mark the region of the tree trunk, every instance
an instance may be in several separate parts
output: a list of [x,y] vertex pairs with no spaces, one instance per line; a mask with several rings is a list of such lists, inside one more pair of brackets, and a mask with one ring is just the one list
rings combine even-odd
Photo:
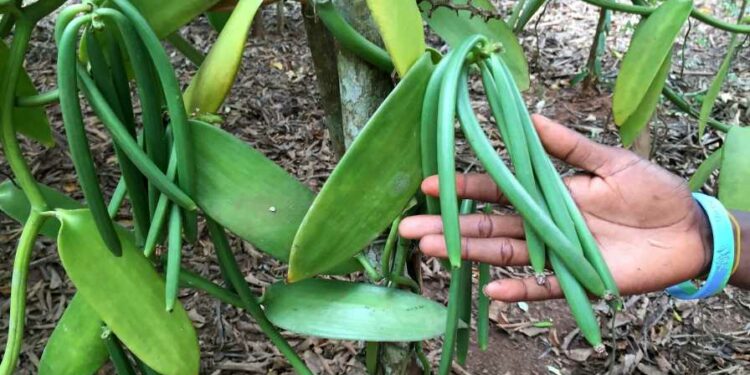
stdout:
[[[355,54],[344,49],[340,49],[338,55],[338,67],[341,101],[344,136],[346,147],[350,146],[353,141],[366,124],[368,120],[392,89],[392,84],[390,76],[358,58]],[[336,0],[335,4],[347,21],[360,33],[372,42],[382,46],[377,28],[369,13],[365,0]]]
[[[392,80],[390,76],[358,58],[356,55],[344,49],[339,49],[338,56],[338,72],[342,115],[343,133],[346,147],[348,148],[367,123],[370,118],[393,88]],[[411,343],[381,343],[378,361],[378,372],[385,375],[404,375],[409,373],[409,369],[414,367],[414,355]],[[376,26],[371,17],[365,0],[334,0],[335,4],[347,21],[360,33],[374,43],[383,46]],[[379,259],[381,251],[380,247],[371,246],[364,254],[375,264],[380,265]]]
[[332,148],[337,157],[341,158],[345,151],[345,145],[342,121],[342,112],[337,65],[337,48],[333,37],[323,24],[315,15],[313,3],[309,1],[304,3],[302,11],[307,38],[315,70],[322,108],[325,114],[324,123],[328,130]]

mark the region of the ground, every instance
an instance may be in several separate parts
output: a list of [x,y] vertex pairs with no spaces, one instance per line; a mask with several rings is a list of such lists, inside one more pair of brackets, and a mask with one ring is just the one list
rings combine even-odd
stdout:
[[[222,112],[226,120],[223,126],[268,156],[313,189],[318,191],[335,165],[317,99],[314,73],[297,4],[287,3],[287,18],[283,30],[277,30],[274,6],[263,11],[264,34],[250,37],[240,77]],[[674,374],[750,374],[750,293],[729,287],[722,295],[697,302],[676,301],[661,293],[626,298],[626,310],[615,318],[615,331],[603,305],[597,305],[607,342],[616,340],[613,373]],[[585,63],[598,13],[580,1],[555,1],[521,36],[530,63],[533,86],[525,95],[530,109],[549,116],[598,141],[617,146],[619,139],[611,117],[611,93],[616,70],[637,18],[615,14],[603,64],[604,80],[591,89],[569,84]],[[494,303],[490,349],[485,353],[473,347],[467,365],[454,367],[455,374],[582,374],[607,372],[612,361],[592,354],[578,334],[564,301],[523,304]],[[289,373],[290,368],[246,313],[215,301],[198,292],[183,289],[181,299],[198,329],[202,351],[202,374]],[[28,287],[27,324],[19,374],[34,373],[48,335],[75,290],[58,261],[53,241],[40,240],[33,256]],[[652,122],[650,159],[675,173],[689,178],[704,157],[722,143],[722,134],[709,132],[700,140],[695,134],[696,122],[665,103]],[[698,97],[705,91],[723,56],[729,35],[694,22],[686,43],[678,39],[670,82],[680,90]],[[26,142],[25,149],[37,179],[80,199],[61,124],[58,106],[47,107],[58,146],[48,150]],[[361,343],[289,336],[289,340],[317,374],[363,374]],[[741,48],[714,114],[716,118],[731,124],[749,123],[750,53]],[[26,65],[39,89],[54,88],[55,47],[51,40],[52,24],[47,22],[37,29]],[[0,344],[5,342],[13,249],[20,233],[18,225],[0,214]],[[284,276],[285,266],[254,250],[250,244],[232,241],[248,282],[260,293],[265,286]],[[89,121],[90,138],[108,195],[117,180],[116,161],[112,156],[110,139],[93,120]],[[184,252],[185,266],[220,283],[219,269],[204,229],[201,241]],[[424,260],[425,295],[444,303],[447,293],[447,277],[432,260]],[[182,30],[185,35],[204,51],[215,36],[201,19]],[[459,160],[462,170],[475,170],[478,162],[459,138]],[[195,68],[177,54],[172,55],[183,83],[187,83]],[[724,0],[697,4],[725,18],[730,10]],[[527,273],[524,269],[493,269],[494,277],[506,277]],[[428,357],[434,362],[440,357],[439,341],[427,342]],[[553,328],[538,329],[527,323],[552,319]],[[475,102],[481,113],[487,113],[486,102]],[[3,161],[0,172],[10,172]],[[495,140],[500,152],[504,152],[500,140]],[[510,1],[503,1],[503,9],[509,9]],[[113,373],[107,366],[101,373]]]

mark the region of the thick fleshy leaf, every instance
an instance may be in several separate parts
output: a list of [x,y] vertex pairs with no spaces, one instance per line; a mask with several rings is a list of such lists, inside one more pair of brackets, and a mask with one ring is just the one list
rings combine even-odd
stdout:
[[736,34],[733,34],[730,40],[728,49],[717,73],[703,99],[699,116],[698,129],[699,127],[699,138],[702,138],[707,124],[716,100],[717,99],[727,75],[737,47],[742,43]]
[[224,26],[219,36],[185,91],[184,98],[186,109],[189,113],[215,113],[219,108],[228,94],[233,84],[240,65],[249,30],[256,13],[262,4],[262,0],[240,0]]
[[748,186],[750,186],[750,128],[745,128],[734,126],[728,132],[723,148],[721,170],[719,177],[719,198],[724,205],[729,209],[750,211],[750,194],[748,194]]
[[[44,107],[29,107],[27,108],[15,107],[12,114],[14,120],[13,125],[17,131],[41,143],[47,147],[52,147],[55,143],[51,133],[50,125]],[[16,96],[30,96],[38,93],[26,71],[22,67],[19,77],[16,89]],[[9,49],[1,39],[0,41],[0,71],[4,71],[9,55]]]
[[61,223],[58,239],[58,251],[67,274],[78,290],[78,295],[88,303],[101,319],[138,358],[155,370],[161,373],[179,375],[193,375],[198,373],[200,354],[195,329],[179,301],[172,312],[164,311],[164,282],[151,264],[135,246],[131,235],[121,228],[117,228],[122,247],[122,256],[116,257],[107,248],[96,229],[93,217],[88,209],[73,210],[55,210],[56,216]]
[[191,21],[196,17],[220,1],[218,0],[190,0],[168,1],[140,0],[129,0],[140,12],[144,16],[151,27],[160,39],[165,37]]
[[[307,188],[275,163],[227,132],[207,124],[196,123],[192,129],[195,142],[194,150],[196,161],[197,181],[195,201],[205,213],[227,229],[261,250],[282,261],[288,261],[295,234],[314,199],[314,194]],[[331,271],[335,273],[350,273],[359,269],[357,261],[344,259],[341,266]]]
[[722,161],[723,147],[715,151],[704,160],[689,180],[689,184],[690,190],[695,192],[700,190],[710,177],[712,173],[720,167]]
[[96,312],[77,294],[71,300],[61,318],[58,322],[44,349],[39,365],[39,375],[88,375],[96,373],[109,358],[107,350],[101,337],[103,323],[99,318]]
[[615,123],[620,125],[625,123],[631,115],[638,113],[642,102],[657,79],[665,61],[669,59],[674,41],[692,9],[692,0],[668,0],[638,26],[621,65],[616,82],[613,100],[613,110]]
[[[26,196],[21,189],[16,186],[9,179],[0,183],[0,210],[8,216],[21,223],[25,223],[30,213],[31,206]],[[45,200],[51,208],[73,209],[82,208],[81,203],[53,189],[39,183],[38,185]],[[49,238],[56,238],[60,224],[57,220],[47,220],[41,229],[40,233]]]
[[286,330],[300,334],[333,339],[358,340],[386,342],[401,341],[420,341],[441,335],[445,329],[446,310],[444,306],[419,295],[393,288],[387,288],[368,284],[318,279],[310,279],[297,283],[290,284],[278,283],[268,288],[262,299],[266,314],[273,324]]
[[[516,36],[508,25],[504,21],[497,19],[490,20],[486,22],[480,17],[471,17],[470,11],[456,11],[443,7],[437,8],[429,15],[430,4],[426,2],[421,3],[422,14],[429,26],[444,40],[454,48],[467,37],[474,34],[482,34],[492,41],[501,43],[503,50],[500,54],[511,72],[518,88],[523,91],[529,88],[530,82],[527,61],[522,48]],[[474,0],[473,5],[486,9],[494,10],[493,5],[487,0]],[[467,0],[456,0],[452,3],[465,4]]]
[[434,67],[429,53],[425,53],[378,109],[347,151],[326,182],[304,219],[294,239],[290,259],[288,278],[290,282],[301,280],[327,271],[332,267],[353,256],[379,235],[403,209],[408,201],[418,189],[421,179],[419,143],[420,115],[425,88]]
[[623,145],[627,147],[631,146],[638,136],[647,126],[655,111],[660,99],[662,90],[666,82],[666,80],[671,69],[671,57],[663,61],[662,66],[647,91],[636,110],[624,123],[619,126],[619,130]]
[[416,2],[399,0],[367,0],[367,4],[376,23],[386,48],[393,61],[396,71],[402,78],[414,63],[424,54],[425,46],[424,30],[419,8]]

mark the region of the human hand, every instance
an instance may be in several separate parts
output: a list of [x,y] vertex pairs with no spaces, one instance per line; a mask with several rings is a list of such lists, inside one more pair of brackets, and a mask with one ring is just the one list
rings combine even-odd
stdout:
[[[635,294],[656,291],[703,274],[711,262],[710,228],[702,210],[694,201],[686,181],[624,149],[600,145],[573,131],[542,116],[534,115],[532,119],[541,140],[550,155],[587,172],[564,179],[566,184],[598,243],[605,259],[622,294]],[[529,264],[521,217],[517,215],[472,214],[461,217],[462,255],[465,259],[501,266],[521,266]],[[484,291],[490,298],[510,302],[562,298],[562,292],[556,279],[549,276],[545,285],[538,285],[533,277],[522,279],[502,279],[488,284]],[[419,247],[425,255],[447,257],[440,216],[419,215],[406,218],[400,224],[399,230],[402,237],[420,240]],[[457,190],[460,198],[503,204],[507,203],[497,185],[485,174],[457,175]],[[438,177],[432,176],[423,181],[421,188],[426,195],[438,197]]]

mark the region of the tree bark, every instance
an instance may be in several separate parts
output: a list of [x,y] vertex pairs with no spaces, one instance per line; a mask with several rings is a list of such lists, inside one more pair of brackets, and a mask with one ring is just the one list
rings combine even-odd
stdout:
[[337,157],[341,158],[345,151],[345,145],[342,121],[342,112],[337,65],[337,48],[333,37],[323,24],[315,15],[313,2],[303,2],[303,18],[308,42],[315,70],[319,92],[321,97],[321,105],[325,114],[324,123],[328,130],[332,148]]
[[[358,58],[354,53],[340,48],[338,55],[338,69],[345,143],[348,148],[363,128],[371,116],[393,88],[390,76]],[[360,33],[371,41],[381,46],[383,45],[376,26],[370,15],[365,0],[334,0],[335,4],[347,21]]]

